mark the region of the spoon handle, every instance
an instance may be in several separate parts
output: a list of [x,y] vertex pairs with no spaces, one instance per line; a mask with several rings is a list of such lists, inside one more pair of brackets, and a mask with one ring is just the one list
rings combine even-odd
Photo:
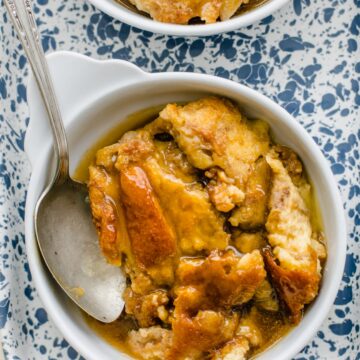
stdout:
[[3,0],[7,9],[18,36],[22,44],[32,69],[35,78],[39,87],[44,104],[47,111],[55,142],[54,145],[56,155],[58,159],[58,164],[55,176],[55,182],[60,183],[64,181],[68,176],[69,170],[68,149],[65,131],[62,120],[61,114],[53,86],[49,70],[42,47],[34,16],[33,15],[32,4],[30,0]]

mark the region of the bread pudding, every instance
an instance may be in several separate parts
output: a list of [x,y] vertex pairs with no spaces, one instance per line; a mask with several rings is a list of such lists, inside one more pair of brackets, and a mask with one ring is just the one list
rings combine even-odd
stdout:
[[177,24],[187,24],[193,19],[198,18],[202,21],[208,24],[216,22],[219,18],[222,21],[226,20],[232,17],[241,7],[254,5],[252,6],[257,6],[260,0],[130,0],[131,3],[139,10],[148,14],[155,20],[161,22]]
[[156,119],[136,130],[125,133],[117,143],[100,149],[93,164],[89,167],[89,199],[101,249],[108,262],[123,269],[128,281],[124,295],[125,311],[114,324],[102,325],[91,320],[92,325],[107,332],[107,338],[137,359],[190,359],[236,360],[246,359],[265,349],[300,321],[304,310],[317,296],[326,250],[320,226],[315,222],[314,199],[312,189],[300,159],[291,149],[277,144],[272,140],[267,123],[261,120],[248,120],[233,102],[217,97],[208,97],[182,105],[169,104],[162,109]]

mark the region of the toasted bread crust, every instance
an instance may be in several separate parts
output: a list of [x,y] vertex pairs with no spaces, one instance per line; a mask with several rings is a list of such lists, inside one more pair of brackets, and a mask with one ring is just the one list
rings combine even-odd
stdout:
[[242,204],[236,209],[234,211],[229,221],[234,226],[239,226],[243,229],[255,229],[264,225],[266,221],[268,198],[269,198],[270,182],[270,177],[271,175],[270,168],[265,159],[261,156],[256,162],[251,173],[246,185],[245,198]]
[[112,199],[108,195],[110,187],[113,193],[118,196],[118,188],[113,179],[109,176],[102,167],[92,166],[89,168],[90,176],[90,180],[88,185],[89,189],[89,196],[93,219],[95,225],[99,236],[100,247],[108,262],[115,265],[120,265],[121,261],[121,255],[117,240],[118,230],[118,217],[116,205]]
[[[198,290],[201,297],[197,299],[195,306],[199,309],[210,308],[229,308],[249,301],[253,296],[257,288],[265,278],[266,274],[262,257],[259,251],[255,250],[253,252],[240,257],[228,251],[224,255],[214,250],[205,260],[192,260],[182,259],[179,265],[177,273],[177,278],[178,282],[182,287],[189,286]],[[192,309],[191,301],[181,304],[181,299],[177,299],[178,306],[185,309]]]
[[182,359],[187,356],[194,356],[207,350],[220,346],[233,338],[238,322],[238,316],[231,311],[231,307],[243,304],[252,298],[257,288],[262,282],[266,275],[262,258],[259,251],[255,251],[242,257],[231,252],[221,253],[215,250],[205,259],[182,259],[178,268],[175,307],[173,326],[174,342],[169,359]]
[[129,235],[133,254],[139,266],[147,268],[160,263],[168,257],[174,255],[176,250],[176,241],[175,236],[164,216],[145,172],[139,166],[130,166],[121,171],[120,176],[121,197],[125,207],[125,213],[127,224],[127,228]]
[[281,299],[291,315],[291,319],[294,323],[298,323],[301,319],[302,311],[305,305],[311,302],[318,293],[319,282],[320,278],[317,273],[299,269],[291,270],[283,268],[277,264],[269,248],[263,249],[264,260],[274,286]]

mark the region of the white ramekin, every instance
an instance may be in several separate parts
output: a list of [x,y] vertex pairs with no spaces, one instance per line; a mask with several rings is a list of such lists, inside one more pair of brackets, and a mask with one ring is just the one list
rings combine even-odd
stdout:
[[[326,317],[335,298],[342,276],[346,251],[346,233],[343,209],[337,186],[328,164],[318,147],[304,129],[281,107],[266,97],[255,91],[231,81],[213,76],[189,73],[170,73],[148,74],[129,63],[117,60],[103,61],[96,61],[78,54],[66,52],[59,52],[47,56],[60,104],[69,141],[71,161],[70,166],[72,172],[86,150],[100,137],[122,121],[130,114],[142,109],[172,101],[186,101],[208,94],[215,94],[227,97],[237,102],[249,117],[262,118],[268,122],[277,141],[294,149],[302,159],[315,187],[323,219],[325,233],[327,240],[328,258],[319,295],[307,311],[300,324],[277,344],[259,356],[261,360],[282,360],[289,359],[308,343]],[[25,141],[25,148],[32,166],[32,174],[27,194],[25,226],[27,254],[31,270],[37,290],[50,317],[71,345],[76,349],[88,360],[103,360],[126,359],[129,358],[106,343],[88,328],[78,309],[57,286],[44,265],[38,250],[34,233],[33,213],[36,201],[44,187],[51,167],[52,137],[46,120],[46,116],[35,81],[31,78],[28,88],[28,96],[31,118]],[[123,126],[130,128],[135,127],[136,123],[128,123]]]
[[221,22],[217,22],[213,24],[195,25],[181,25],[165,23],[162,23],[134,12],[121,5],[114,0],[89,0],[93,5],[110,16],[135,27],[155,33],[182,36],[207,36],[235,30],[252,24],[270,15],[287,3],[290,0],[269,0],[264,4],[245,13],[227,20]]

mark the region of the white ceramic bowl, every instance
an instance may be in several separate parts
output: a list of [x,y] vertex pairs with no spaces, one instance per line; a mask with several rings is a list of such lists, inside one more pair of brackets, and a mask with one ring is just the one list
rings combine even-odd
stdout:
[[[259,356],[261,360],[282,360],[289,359],[308,343],[326,317],[336,295],[344,267],[346,244],[346,231],[342,205],[336,184],[327,162],[319,149],[304,129],[283,109],[272,101],[255,91],[231,81],[212,76],[188,73],[171,73],[149,74],[126,62],[114,60],[100,62],[75,53],[61,52],[49,55],[48,59],[62,111],[69,142],[71,157],[70,167],[72,172],[86,150],[100,137],[129,115],[141,109],[173,101],[187,101],[210,93],[228,97],[239,103],[242,109],[249,117],[263,118],[268,122],[277,141],[294,149],[301,157],[310,175],[316,190],[323,219],[327,242],[328,258],[319,295],[310,307],[299,325],[289,334],[273,347]],[[31,118],[25,141],[25,148],[32,165],[32,173],[27,196],[25,226],[27,253],[32,274],[39,294],[50,317],[66,338],[87,360],[111,360],[129,358],[106,343],[88,328],[78,309],[57,286],[44,265],[39,254],[34,233],[33,213],[36,201],[45,185],[51,164],[52,137],[46,121],[46,115],[34,79],[30,80],[28,91]],[[136,127],[136,123],[127,124],[128,128]]]
[[158,33],[170,35],[187,36],[207,36],[235,30],[252,24],[268,16],[273,13],[288,2],[290,0],[269,0],[264,4],[245,13],[222,22],[217,22],[213,24],[187,25],[181,25],[158,22],[128,9],[114,0],[89,0],[93,5],[110,16],[135,27],[149,31],[154,33]]

